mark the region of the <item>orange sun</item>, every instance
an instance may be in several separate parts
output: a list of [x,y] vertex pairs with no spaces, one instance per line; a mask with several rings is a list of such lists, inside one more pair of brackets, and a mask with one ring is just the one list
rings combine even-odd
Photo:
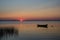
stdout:
[[23,18],[19,18],[17,19],[21,22],[23,22],[24,19]]
[[23,22],[23,18],[21,18],[20,21]]

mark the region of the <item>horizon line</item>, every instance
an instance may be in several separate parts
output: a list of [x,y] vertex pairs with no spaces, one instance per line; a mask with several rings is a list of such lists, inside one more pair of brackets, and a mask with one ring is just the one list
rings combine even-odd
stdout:
[[[60,21],[60,20],[22,20],[25,21]],[[21,21],[19,20],[0,20],[1,21]]]

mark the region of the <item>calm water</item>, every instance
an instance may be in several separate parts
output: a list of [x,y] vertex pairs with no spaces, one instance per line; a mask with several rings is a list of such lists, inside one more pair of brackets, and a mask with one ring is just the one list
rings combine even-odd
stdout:
[[[16,30],[17,28],[19,32],[19,36],[13,35],[15,36],[8,36],[8,34],[6,38],[5,36],[1,39],[4,40],[59,40],[60,38],[60,21],[26,21],[22,22],[16,21],[0,21],[0,27],[4,27],[8,26],[8,27],[12,26],[16,28]],[[39,28],[38,29],[37,24],[48,24],[48,28]],[[53,24],[53,28],[52,26]]]

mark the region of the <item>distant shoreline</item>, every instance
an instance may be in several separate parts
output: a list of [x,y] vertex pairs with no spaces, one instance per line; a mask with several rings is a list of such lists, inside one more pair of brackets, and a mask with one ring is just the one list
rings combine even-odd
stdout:
[[1,21],[21,21],[19,20],[0,20]]
[[[22,20],[25,21],[60,21],[60,20]],[[21,21],[19,20],[0,20],[1,21]]]

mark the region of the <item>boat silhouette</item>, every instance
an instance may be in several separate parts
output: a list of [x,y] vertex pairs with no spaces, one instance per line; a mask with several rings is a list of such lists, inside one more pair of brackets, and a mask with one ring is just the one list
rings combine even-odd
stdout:
[[37,28],[38,27],[48,28],[48,24],[41,24],[43,25],[37,24]]

